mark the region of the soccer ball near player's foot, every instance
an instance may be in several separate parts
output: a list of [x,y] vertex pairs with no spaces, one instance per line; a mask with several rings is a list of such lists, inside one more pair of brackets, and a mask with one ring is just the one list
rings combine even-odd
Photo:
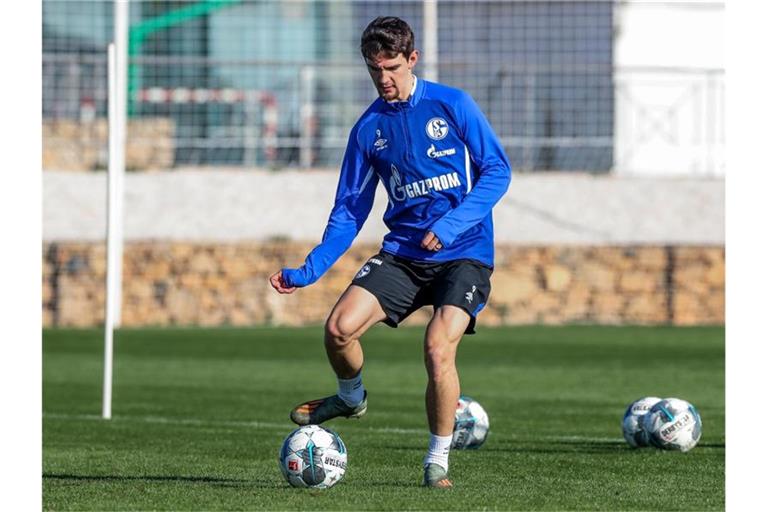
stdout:
[[341,438],[334,432],[329,429],[316,425],[306,425],[295,430],[287,436],[283,443],[279,458],[280,468],[287,481],[295,487],[328,488],[339,482],[345,474],[347,462],[347,450]]
[[650,442],[648,438],[648,434],[643,428],[642,419],[654,405],[662,400],[657,397],[645,397],[637,400],[630,404],[626,410],[622,422],[623,436],[629,445],[636,448],[649,446]]
[[489,419],[487,413],[479,403],[471,398],[466,396],[460,396],[455,415],[455,422],[451,447],[460,449],[480,447],[486,439],[489,431]]
[[693,448],[699,441],[702,431],[702,423],[700,415],[694,406],[685,400],[674,398],[666,398],[655,404],[643,418],[643,428],[647,431],[650,444],[659,448],[686,452]]

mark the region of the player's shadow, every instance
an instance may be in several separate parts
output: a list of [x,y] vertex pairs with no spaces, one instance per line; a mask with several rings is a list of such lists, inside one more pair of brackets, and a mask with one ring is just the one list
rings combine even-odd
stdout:
[[135,481],[158,482],[178,482],[208,484],[221,487],[243,487],[276,488],[282,486],[282,482],[278,483],[254,480],[223,478],[200,476],[162,475],[147,475],[143,476],[133,475],[80,475],[48,473],[43,473],[43,479],[78,482],[122,482]]

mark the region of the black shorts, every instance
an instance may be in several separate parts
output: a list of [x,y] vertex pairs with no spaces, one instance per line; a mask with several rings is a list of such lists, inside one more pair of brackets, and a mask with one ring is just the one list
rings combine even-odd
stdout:
[[423,306],[431,305],[435,308],[447,305],[459,306],[470,315],[470,322],[464,333],[475,334],[476,317],[486,304],[491,290],[490,279],[492,268],[474,260],[464,259],[438,263],[407,260],[383,251],[368,260],[353,279],[352,284],[362,287],[372,293],[378,300],[387,317],[383,322],[394,328],[412,313]]

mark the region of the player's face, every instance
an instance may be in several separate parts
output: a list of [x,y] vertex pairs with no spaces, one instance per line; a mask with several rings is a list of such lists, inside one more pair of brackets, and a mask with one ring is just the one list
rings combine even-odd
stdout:
[[382,53],[371,59],[365,59],[368,71],[381,98],[387,101],[406,100],[410,95],[413,83],[412,70],[418,59],[418,51],[413,51],[407,60],[401,52],[394,59]]

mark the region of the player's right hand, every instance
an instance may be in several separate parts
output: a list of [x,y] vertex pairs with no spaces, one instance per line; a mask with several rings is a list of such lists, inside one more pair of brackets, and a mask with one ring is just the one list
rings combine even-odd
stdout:
[[275,290],[282,294],[288,294],[293,293],[296,289],[296,287],[288,287],[285,282],[282,275],[282,269],[274,274],[269,278],[270,283]]
[[428,231],[421,243],[421,247],[428,250],[433,251],[439,251],[443,246],[441,242],[437,236],[432,231]]

